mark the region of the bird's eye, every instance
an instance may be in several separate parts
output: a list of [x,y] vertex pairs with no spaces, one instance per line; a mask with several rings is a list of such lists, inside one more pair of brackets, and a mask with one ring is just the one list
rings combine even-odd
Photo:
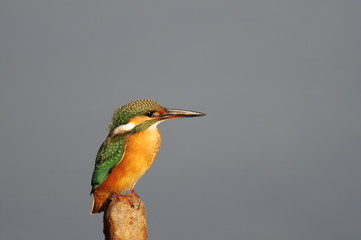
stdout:
[[147,111],[145,115],[149,117],[153,117],[151,116],[153,115],[155,111],[148,111],[148,113]]

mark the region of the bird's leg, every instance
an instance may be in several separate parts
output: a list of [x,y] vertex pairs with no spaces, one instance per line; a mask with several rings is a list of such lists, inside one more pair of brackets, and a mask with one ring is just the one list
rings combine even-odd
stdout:
[[134,204],[127,196],[120,194],[116,192],[115,192],[113,196],[114,199],[126,199],[132,208],[134,208]]
[[138,210],[142,201],[140,197],[133,188],[129,190],[131,191],[131,193],[139,200],[138,204],[139,202],[138,206]]

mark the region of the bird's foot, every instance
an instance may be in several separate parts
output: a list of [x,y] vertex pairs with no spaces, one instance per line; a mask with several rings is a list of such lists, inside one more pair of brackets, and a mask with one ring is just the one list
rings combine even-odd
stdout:
[[134,197],[135,196],[138,200],[138,208],[136,209],[139,209],[142,201],[140,197],[136,192],[134,189],[130,189],[130,190]]
[[133,201],[131,201],[127,195],[123,195],[118,193],[114,193],[113,198],[116,199],[126,199],[132,208],[136,207],[135,206]]

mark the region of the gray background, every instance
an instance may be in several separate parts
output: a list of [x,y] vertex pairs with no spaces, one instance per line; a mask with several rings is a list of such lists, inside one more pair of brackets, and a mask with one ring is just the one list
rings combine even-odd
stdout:
[[209,114],[204,118],[171,120],[159,126],[163,134],[163,142],[159,156],[152,168],[136,187],[147,206],[150,239],[159,240],[203,239],[292,240],[316,239],[339,240],[361,239],[361,195],[360,191],[361,151],[361,22],[361,1],[305,0],[216,1],[196,0],[168,1],[22,0],[3,0],[0,4],[0,111],[1,115],[0,136],[0,239],[102,239],[102,215],[90,216],[90,179],[97,150],[107,134],[106,128],[115,109],[135,99],[144,98],[154,99],[169,107],[201,111]]

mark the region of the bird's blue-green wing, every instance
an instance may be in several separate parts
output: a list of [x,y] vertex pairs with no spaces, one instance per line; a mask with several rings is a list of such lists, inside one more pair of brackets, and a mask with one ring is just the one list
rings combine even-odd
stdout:
[[104,141],[99,150],[97,155],[94,169],[91,182],[92,188],[91,193],[101,185],[106,179],[115,167],[122,159],[124,153],[125,145],[125,139],[120,136],[115,136],[113,137],[109,137]]

